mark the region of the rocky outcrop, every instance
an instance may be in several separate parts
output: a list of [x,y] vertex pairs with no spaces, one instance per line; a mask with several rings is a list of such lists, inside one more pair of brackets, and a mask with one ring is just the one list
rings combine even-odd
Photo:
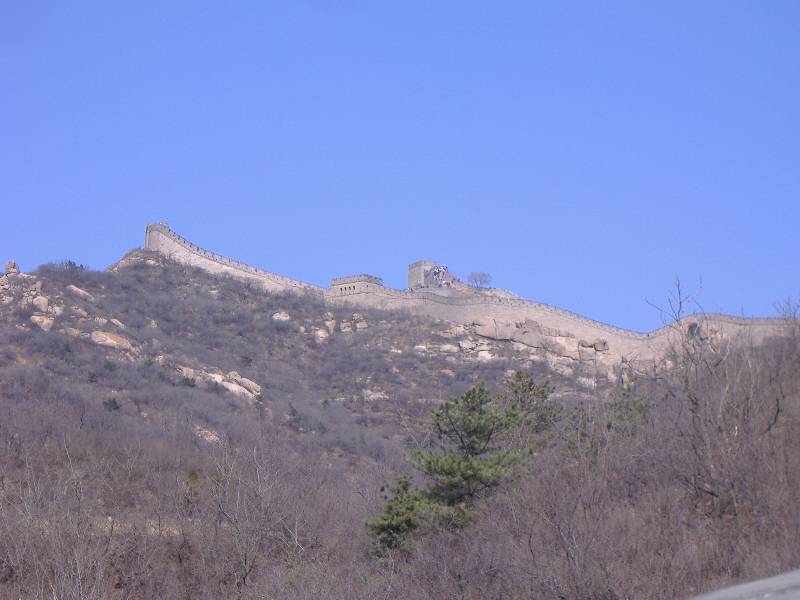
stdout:
[[227,380],[242,387],[255,396],[261,393],[261,386],[249,379],[242,377],[237,371],[231,371],[226,376]]
[[214,430],[199,425],[195,425],[194,430],[197,437],[211,444],[218,444],[220,441],[220,437],[218,433]]
[[360,331],[365,329],[368,327],[368,323],[364,316],[359,313],[354,313],[352,316],[352,321],[356,331]]
[[10,260],[5,263],[5,267],[4,271],[6,275],[15,275],[20,273],[20,269],[18,264],[14,260]]
[[[617,357],[609,353],[609,344],[607,340],[599,337],[592,340],[579,339],[567,332],[553,328],[544,327],[536,321],[529,319],[514,322],[487,317],[473,323],[472,327],[475,334],[486,339],[500,341],[509,341],[516,352],[529,352],[531,358],[537,355],[545,358],[550,367],[565,375],[571,375],[580,362],[590,366],[599,375],[612,378]],[[483,348],[468,340],[460,341],[461,349],[470,352],[478,349],[477,360],[490,360],[494,357],[491,349]]]
[[608,342],[604,339],[598,338],[591,342],[584,340],[579,340],[579,346],[582,348],[590,348],[597,352],[607,352],[609,348]]
[[474,330],[477,335],[491,339],[497,340],[514,341],[533,348],[545,348],[545,336],[542,328],[537,322],[530,320],[511,322],[488,317],[474,323]]
[[36,325],[41,329],[46,332],[51,330],[55,319],[51,316],[45,315],[30,315],[30,321]]
[[250,400],[255,400],[260,396],[262,387],[255,382],[247,378],[243,377],[236,371],[232,371],[225,374],[182,366],[179,366],[175,368],[182,376],[191,381],[205,383],[214,383],[225,389],[229,392],[243,399]]
[[94,296],[85,290],[74,285],[70,284],[71,285],[66,286],[66,290],[76,296],[80,298],[89,301],[94,301]]
[[329,339],[330,335],[329,331],[327,329],[319,328],[314,328],[312,331],[315,340],[319,343],[324,342]]
[[38,312],[45,313],[47,312],[49,305],[49,298],[40,295],[35,297],[31,301],[31,303]]
[[133,347],[130,341],[126,338],[118,334],[102,331],[92,331],[89,338],[96,344],[106,347],[121,350],[131,350]]

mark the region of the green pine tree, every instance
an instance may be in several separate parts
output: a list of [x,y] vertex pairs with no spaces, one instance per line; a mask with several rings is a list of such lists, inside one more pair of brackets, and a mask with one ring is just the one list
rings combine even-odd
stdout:
[[375,537],[378,545],[382,549],[405,549],[410,547],[412,534],[419,526],[422,513],[422,506],[423,502],[419,492],[411,489],[411,482],[406,478],[401,478],[388,490],[392,495],[387,501],[383,514],[376,518],[367,521],[367,526]]
[[390,489],[392,496],[388,500],[382,515],[366,523],[376,539],[378,554],[389,549],[404,549],[410,547],[415,532],[423,525],[463,526],[467,522],[470,512],[478,498],[499,485],[510,476],[513,468],[524,457],[524,451],[511,448],[509,433],[523,423],[525,416],[516,406],[500,407],[483,385],[479,384],[466,391],[462,396],[449,400],[434,410],[432,414],[433,431],[438,442],[435,448],[426,451],[418,450],[413,454],[412,461],[415,467],[430,479],[430,483],[421,490],[413,490],[408,479],[401,479]]
[[502,444],[505,433],[521,424],[523,419],[522,413],[514,408],[501,409],[483,385],[479,384],[471,388],[458,398],[447,401],[433,411],[433,427],[439,441],[439,448],[431,451],[415,451],[413,458],[415,467],[433,480],[424,490],[424,495],[434,503],[449,507],[471,504],[480,494],[497,486],[510,472],[511,467],[523,457],[521,451],[504,448]]

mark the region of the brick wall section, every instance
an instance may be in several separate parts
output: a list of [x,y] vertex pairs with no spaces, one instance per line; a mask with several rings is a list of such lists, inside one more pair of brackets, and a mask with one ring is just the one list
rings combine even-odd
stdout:
[[[445,296],[426,290],[399,290],[382,286],[377,278],[362,276],[334,279],[340,285],[327,290],[247,265],[197,247],[162,224],[150,224],[147,228],[144,248],[158,252],[181,263],[201,268],[212,273],[226,274],[245,280],[255,281],[267,291],[293,291],[320,294],[331,304],[398,310],[459,323],[468,323],[490,319],[512,322],[536,321],[547,335],[564,340],[574,339],[576,346],[580,340],[605,339],[612,359],[651,360],[663,354],[677,329],[688,327],[689,323],[701,321],[727,338],[746,333],[757,340],[776,333],[784,325],[781,319],[743,318],[717,314],[706,314],[687,317],[679,324],[672,324],[649,333],[631,331],[605,324],[553,306],[517,298],[499,297],[484,292],[469,296]],[[345,282],[349,282],[351,289],[341,292]]]
[[275,292],[282,291],[293,291],[323,294],[324,288],[306,283],[259,269],[200,248],[174,232],[164,224],[151,224],[147,226],[145,241],[145,248],[159,253],[180,263],[200,268],[209,272],[217,274],[226,274],[244,280],[254,281],[260,285],[266,290]]

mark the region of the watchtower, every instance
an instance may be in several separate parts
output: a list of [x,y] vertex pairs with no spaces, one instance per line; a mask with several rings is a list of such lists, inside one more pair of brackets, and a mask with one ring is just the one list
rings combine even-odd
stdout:
[[365,274],[356,275],[334,278],[331,281],[330,292],[334,295],[348,295],[357,293],[372,292],[384,287],[383,282],[381,278]]
[[436,267],[436,261],[424,260],[420,260],[409,265],[408,270],[408,287],[413,290],[419,288],[426,287],[426,274]]

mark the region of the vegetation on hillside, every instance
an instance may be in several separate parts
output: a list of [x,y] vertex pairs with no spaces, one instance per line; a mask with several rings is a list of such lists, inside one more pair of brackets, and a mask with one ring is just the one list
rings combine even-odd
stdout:
[[[73,297],[58,325],[48,332],[24,325],[29,315],[20,306],[4,306],[0,323],[0,599],[295,598],[455,599],[562,598],[682,598],[732,581],[774,574],[800,565],[800,453],[800,328],[789,317],[783,335],[756,346],[743,339],[727,342],[686,331],[660,369],[628,379],[607,396],[580,403],[552,389],[564,383],[547,371],[509,373],[511,361],[460,362],[412,352],[394,353],[442,333],[445,325],[396,314],[365,312],[368,329],[319,344],[309,333],[330,309],[311,297],[267,295],[242,283],[167,264],[139,261],[109,273],[92,273],[76,265],[42,268],[38,273],[43,292],[55,298],[69,283],[91,292],[94,301]],[[62,326],[85,327],[95,315],[120,319],[137,352],[113,351],[60,331]],[[180,365],[237,372],[263,385],[262,397],[247,402],[175,370]],[[364,389],[379,389],[387,395],[366,400]],[[290,322],[271,319],[278,310],[291,314]],[[353,316],[342,309],[332,316],[340,322]]]

